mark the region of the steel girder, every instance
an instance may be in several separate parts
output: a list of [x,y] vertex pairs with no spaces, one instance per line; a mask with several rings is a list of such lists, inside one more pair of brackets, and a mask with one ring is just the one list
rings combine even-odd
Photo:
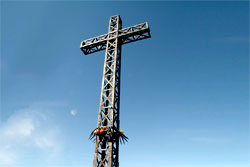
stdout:
[[[150,32],[150,30],[147,22],[146,22],[144,23],[143,23],[129,27],[119,30],[118,31],[118,37],[121,44],[125,44],[136,41],[144,39],[149,38],[151,37]],[[85,40],[81,42],[80,47],[83,52],[85,55],[89,54],[106,49],[107,40],[109,40],[117,37],[117,32],[109,32],[109,33],[99,36]]]
[[121,19],[119,15],[114,16],[110,17],[108,33],[97,37],[82,41],[80,47],[85,55],[106,49],[105,56],[104,66],[103,73],[102,86],[99,109],[97,128],[104,127],[102,128],[108,127],[112,129],[112,132],[110,136],[96,136],[95,149],[95,153],[93,163],[93,167],[119,167],[119,136],[114,135],[118,133],[120,120],[119,119],[120,93],[120,82],[121,60],[121,46],[124,44],[144,39],[151,37],[149,28],[147,22],[126,28],[122,29],[122,23]]

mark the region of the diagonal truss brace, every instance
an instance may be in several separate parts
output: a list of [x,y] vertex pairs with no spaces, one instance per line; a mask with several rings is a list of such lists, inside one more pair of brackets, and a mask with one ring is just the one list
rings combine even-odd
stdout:
[[116,36],[116,31],[110,32],[106,34],[102,35],[92,38],[85,40],[81,42],[80,47],[83,52],[85,55],[100,51],[106,49],[107,40],[110,40],[118,37],[119,41],[121,45],[140,40],[144,39],[149,38],[151,37],[150,30],[147,22],[143,23],[125,28],[120,30],[118,30],[118,36]]

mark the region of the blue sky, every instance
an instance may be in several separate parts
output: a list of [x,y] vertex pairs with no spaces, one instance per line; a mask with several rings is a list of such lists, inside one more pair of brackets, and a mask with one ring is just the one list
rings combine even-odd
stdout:
[[80,41],[107,33],[109,17],[118,14],[122,17],[124,28],[147,21],[150,27],[152,38],[124,45],[122,49],[121,96],[121,128],[129,138],[129,143],[120,146],[120,167],[134,166],[143,167],[249,167],[249,93],[248,89],[249,81],[249,2],[100,2],[71,2],[63,1],[59,2],[1,1],[1,97],[0,128],[0,167],[91,167],[94,154],[94,143],[88,140],[89,133],[96,127],[101,85],[104,56],[104,51],[86,56],[79,49]]

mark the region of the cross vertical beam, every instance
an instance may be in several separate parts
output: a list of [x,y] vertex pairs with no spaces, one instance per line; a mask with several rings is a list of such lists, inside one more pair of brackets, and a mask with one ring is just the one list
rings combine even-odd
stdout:
[[[109,40],[107,40],[104,66],[103,75],[101,95],[99,110],[97,127],[116,127],[116,129],[119,129],[119,105],[120,97],[119,99],[120,89],[120,71],[121,49],[121,45],[118,40],[118,31],[122,26],[121,20],[119,16],[114,16],[110,18],[109,27],[109,33],[113,33]],[[99,136],[97,136],[96,142],[94,162],[93,163],[93,167],[119,166],[118,163],[118,159],[119,141],[118,136],[114,137],[106,138],[102,138]]]
[[[102,50],[106,49],[105,56],[104,67],[103,72],[102,85],[99,109],[97,127],[91,134],[96,134],[95,149],[93,164],[93,167],[119,167],[119,140],[121,136],[119,115],[120,109],[120,83],[121,61],[121,46],[124,44],[151,37],[149,28],[147,23],[140,24],[123,29],[122,28],[122,23],[121,19],[119,15],[115,15],[110,17],[108,33],[97,37],[82,41],[80,47],[81,49],[86,55],[92,53]],[[100,131],[106,128],[106,133],[102,132]]]

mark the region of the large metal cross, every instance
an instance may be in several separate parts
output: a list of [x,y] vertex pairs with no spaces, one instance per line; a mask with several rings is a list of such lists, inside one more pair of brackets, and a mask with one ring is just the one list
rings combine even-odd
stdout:
[[105,55],[104,67],[103,74],[101,94],[100,101],[97,128],[92,132],[92,136],[94,133],[96,137],[94,161],[93,162],[93,167],[119,167],[119,140],[123,133],[119,129],[119,122],[120,124],[119,115],[120,93],[120,82],[121,60],[121,46],[128,43],[152,37],[151,36],[149,27],[147,22],[136,25],[126,28],[122,29],[122,23],[121,19],[119,15],[114,16],[110,17],[108,33],[103,35],[85,40],[80,43],[80,48],[85,55],[93,53],[102,50],[106,50]]

